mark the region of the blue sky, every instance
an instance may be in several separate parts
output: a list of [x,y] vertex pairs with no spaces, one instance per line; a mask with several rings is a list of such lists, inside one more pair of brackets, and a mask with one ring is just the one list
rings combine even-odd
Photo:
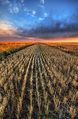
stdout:
[[[7,31],[6,31],[6,35],[9,36],[13,35],[15,37],[16,36],[20,37],[23,36],[33,36],[34,33],[34,37],[37,32],[37,36],[45,36],[46,32],[48,35],[48,36],[55,33],[57,36],[57,32],[61,32],[59,33],[60,37],[62,33],[61,31],[66,32],[70,31],[69,32],[77,33],[78,27],[78,12],[77,14],[78,8],[78,1],[76,0],[0,0],[0,28],[0,36],[3,37],[3,30],[6,30],[2,27],[6,27]],[[44,31],[44,35],[43,33]],[[13,34],[12,33],[13,31]]]

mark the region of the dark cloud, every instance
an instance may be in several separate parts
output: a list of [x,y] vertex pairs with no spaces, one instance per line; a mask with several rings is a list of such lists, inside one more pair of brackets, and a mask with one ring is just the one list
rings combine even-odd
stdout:
[[[0,21],[7,21],[13,24],[15,28],[16,29],[17,29],[14,35],[14,37],[23,37],[23,38],[28,36],[43,37],[47,37],[64,36],[74,36],[76,35],[77,37],[78,29],[78,12],[77,14],[78,8],[78,0],[44,0],[0,0]],[[1,22],[0,23],[1,25]]]

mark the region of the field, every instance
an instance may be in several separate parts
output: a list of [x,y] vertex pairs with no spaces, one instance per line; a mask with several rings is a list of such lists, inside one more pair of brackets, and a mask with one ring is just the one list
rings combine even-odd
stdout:
[[59,49],[70,54],[77,55],[78,57],[78,43],[76,42],[62,42],[58,43],[60,42],[54,43],[56,42],[52,43],[51,42],[49,43],[50,42],[46,43],[47,42],[43,43],[46,44],[50,46],[54,46]]
[[[11,54],[1,60],[0,61],[0,119],[78,119],[78,68],[78,56],[74,54],[69,53],[64,50],[62,50],[62,47],[58,46],[54,46],[47,44],[33,44],[33,45],[26,47]],[[65,46],[64,45],[65,49],[69,50],[70,49]],[[78,50],[74,51],[74,52],[78,53]]]
[[7,51],[6,52],[13,50],[14,49],[16,49],[24,46],[28,46],[33,43],[29,42],[0,42],[0,53],[3,52]]
[[33,44],[33,42],[0,42],[0,60],[2,60],[2,59],[7,57],[9,55],[13,53],[18,51],[19,50],[20,50]]

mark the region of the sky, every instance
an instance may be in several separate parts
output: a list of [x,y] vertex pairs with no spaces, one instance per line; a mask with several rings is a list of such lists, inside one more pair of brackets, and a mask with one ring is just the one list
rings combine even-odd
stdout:
[[43,38],[54,37],[69,37],[76,36],[77,38],[78,30],[78,0],[0,0],[0,39],[9,38],[17,38],[19,39],[29,37],[39,37]]

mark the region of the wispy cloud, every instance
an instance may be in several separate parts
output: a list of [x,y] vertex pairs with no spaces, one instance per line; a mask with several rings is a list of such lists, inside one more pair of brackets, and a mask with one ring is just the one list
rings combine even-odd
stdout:
[[45,12],[44,15],[45,18],[48,17],[48,13]]
[[0,21],[0,37],[4,36],[2,37],[9,36],[13,36],[16,32],[17,31],[16,28],[12,25],[13,24],[8,21]]
[[8,0],[0,0],[0,4],[5,5],[6,4],[10,4],[10,1]]
[[40,3],[44,5],[45,4],[45,0],[40,0]]
[[20,0],[21,3],[24,3],[24,0]]
[[19,13],[20,9],[18,5],[16,4],[12,5],[11,3],[9,7],[9,12],[13,14],[15,13],[15,14]]
[[25,11],[27,15],[34,16],[36,15],[36,10],[32,10],[32,9],[25,8],[24,11]]
[[45,12],[44,14],[43,12],[43,17],[39,17],[38,20],[41,21],[45,20],[48,16],[49,15]]
[[39,17],[39,21],[43,21],[45,19],[43,17]]

